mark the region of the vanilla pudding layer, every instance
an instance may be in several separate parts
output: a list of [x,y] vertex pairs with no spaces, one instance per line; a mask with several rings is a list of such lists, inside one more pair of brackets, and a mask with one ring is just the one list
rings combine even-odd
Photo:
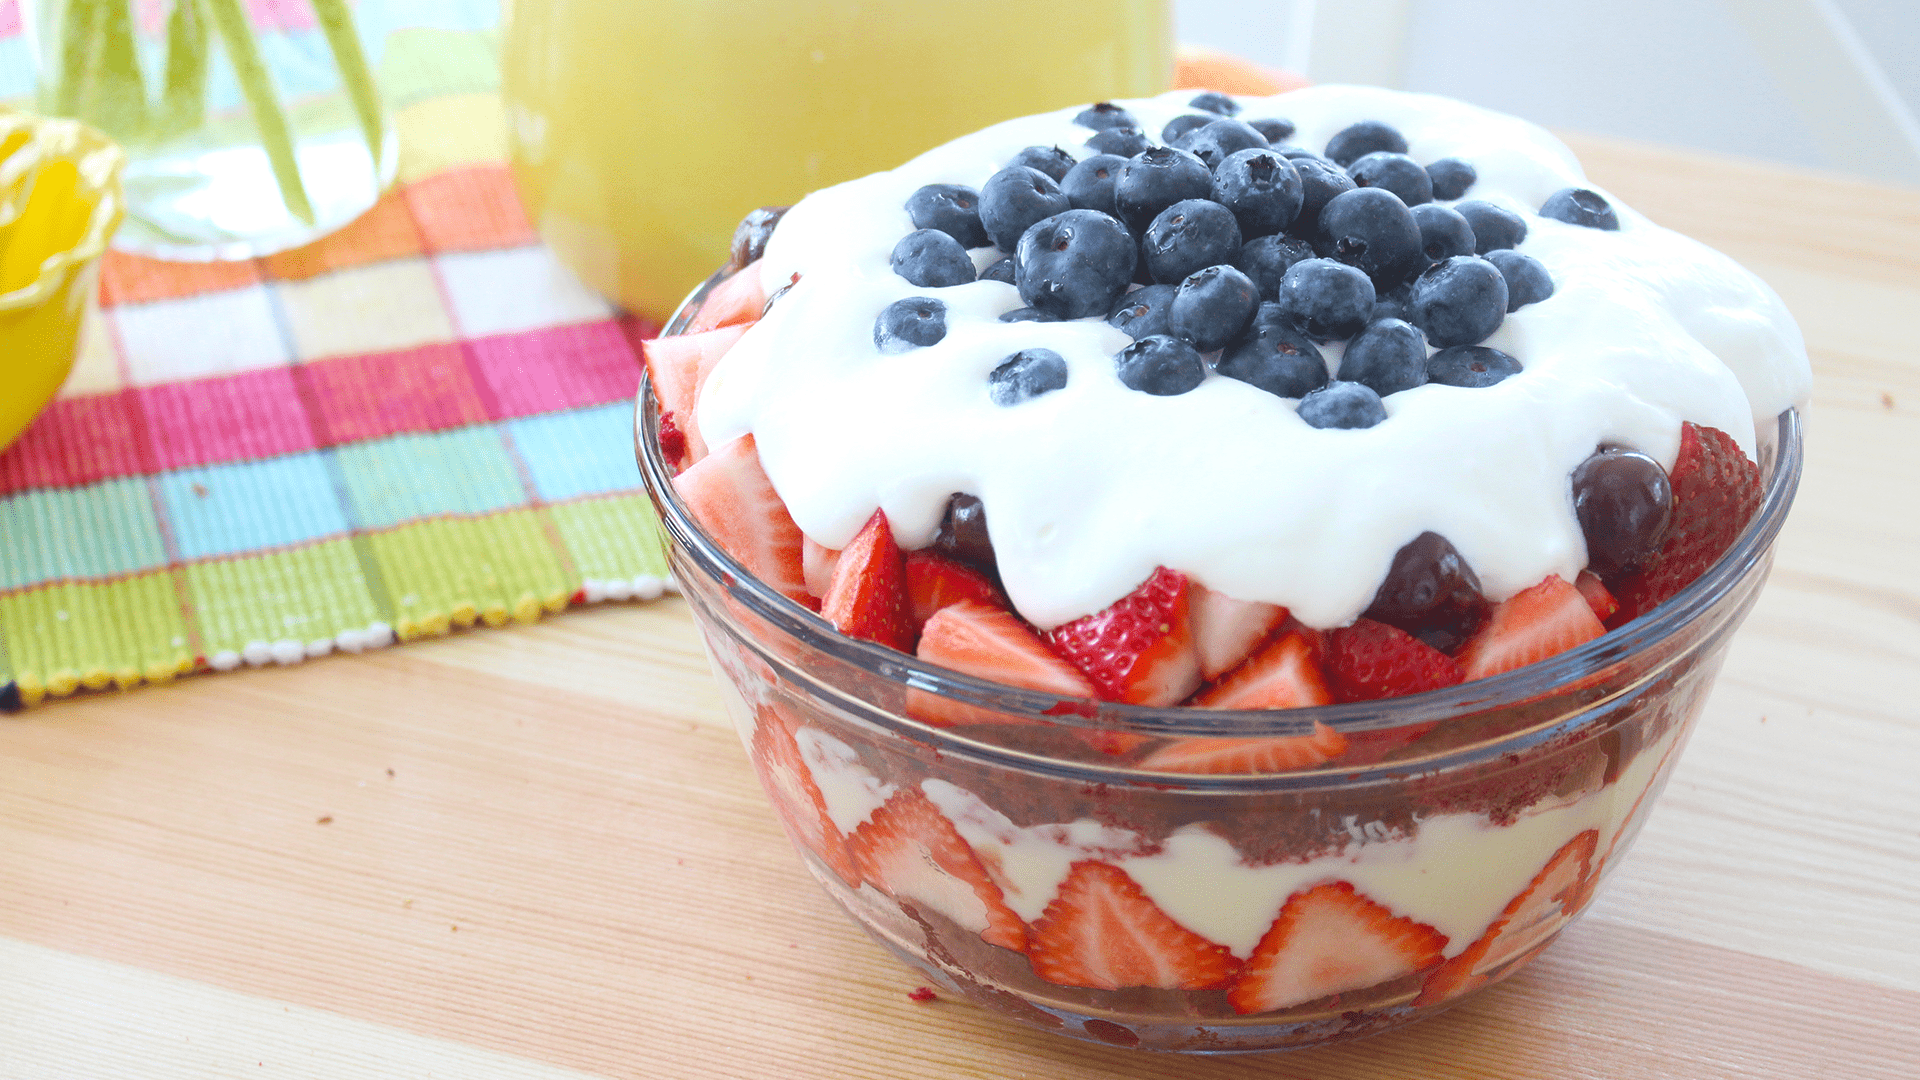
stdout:
[[[751,432],[764,468],[802,531],[828,548],[841,548],[880,507],[906,549],[930,543],[952,492],[981,497],[1006,590],[1021,615],[1045,629],[1109,606],[1163,565],[1236,598],[1279,603],[1312,627],[1346,626],[1365,609],[1399,548],[1425,530],[1448,537],[1498,601],[1555,573],[1570,581],[1588,561],[1568,489],[1569,472],[1603,443],[1636,447],[1672,467],[1683,421],[1725,430],[1753,457],[1756,424],[1805,399],[1811,377],[1801,334],[1775,293],[1727,257],[1651,222],[1609,195],[1622,227],[1612,233],[1541,218],[1535,211],[1552,192],[1588,184],[1571,152],[1540,127],[1441,97],[1327,85],[1269,98],[1240,98],[1242,119],[1285,118],[1298,126],[1292,142],[1318,151],[1340,129],[1359,120],[1382,120],[1403,132],[1416,162],[1461,157],[1480,174],[1466,195],[1521,213],[1529,232],[1518,250],[1543,262],[1556,284],[1554,296],[1510,314],[1486,344],[1518,357],[1525,371],[1487,389],[1424,386],[1385,398],[1389,420],[1366,430],[1315,430],[1297,417],[1295,403],[1218,374],[1183,396],[1157,397],[1123,387],[1111,359],[1131,338],[1100,320],[1002,324],[997,316],[1024,305],[1013,286],[991,281],[922,290],[891,272],[889,252],[913,227],[903,204],[923,184],[956,182],[977,188],[1026,145],[1056,145],[1081,159],[1091,154],[1073,108],[1003,123],[945,145],[896,169],[816,192],[791,209],[772,236],[760,267],[768,293],[800,279],[722,360],[703,390],[696,420],[709,446]],[[987,374],[1014,352],[1035,346],[1055,350],[1069,365],[1068,386],[1008,409],[989,401]],[[909,296],[932,296],[947,304],[949,333],[937,345],[885,357],[872,344],[872,326],[885,306]],[[1121,103],[1154,134],[1194,96],[1184,91]],[[1323,347],[1334,374],[1342,347]]]

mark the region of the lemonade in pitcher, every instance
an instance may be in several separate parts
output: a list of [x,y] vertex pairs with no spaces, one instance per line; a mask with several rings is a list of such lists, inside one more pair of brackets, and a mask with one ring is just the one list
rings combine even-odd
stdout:
[[660,320],[724,259],[735,223],[756,206],[792,203],[811,190],[885,168],[1003,118],[1099,100],[1156,93],[1168,87],[1173,72],[1169,0],[1099,0],[1053,4],[1019,0],[977,0],[940,4],[917,0],[519,0],[512,6],[503,59],[515,177],[528,210],[547,241],[588,285],[640,314]]

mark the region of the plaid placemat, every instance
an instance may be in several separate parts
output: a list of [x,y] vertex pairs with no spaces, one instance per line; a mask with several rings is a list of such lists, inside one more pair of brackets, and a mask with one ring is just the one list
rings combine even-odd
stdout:
[[[305,249],[247,262],[184,265],[111,253],[102,267],[99,311],[85,330],[78,366],[57,400],[0,458],[0,708],[15,709],[51,695],[169,680],[184,673],[299,660],[474,626],[533,620],[572,604],[658,595],[667,575],[663,544],[631,455],[631,402],[640,373],[635,344],[655,328],[620,318],[558,265],[523,215],[505,168],[490,4],[451,4],[439,26],[384,32],[380,71],[402,143],[401,185],[351,226]],[[0,0],[0,69],[12,70],[19,25],[13,0]]]

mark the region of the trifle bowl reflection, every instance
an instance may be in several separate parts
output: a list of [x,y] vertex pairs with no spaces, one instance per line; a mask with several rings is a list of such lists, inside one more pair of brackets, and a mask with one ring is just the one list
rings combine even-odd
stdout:
[[[778,266],[780,223],[764,259],[750,228],[735,266],[695,294],[650,356],[637,421],[642,472],[673,542],[671,558],[761,782],[808,869],[866,931],[946,989],[1017,1020],[1102,1043],[1207,1054],[1279,1049],[1372,1033],[1445,1008],[1521,967],[1580,913],[1633,838],[1699,712],[1730,637],[1760,588],[1800,470],[1798,414],[1791,406],[1732,438],[1679,412],[1656,469],[1671,482],[1653,553],[1607,563],[1619,542],[1573,506],[1635,441],[1596,439],[1560,470],[1568,529],[1590,549],[1530,586],[1475,550],[1476,578],[1452,541],[1405,519],[1354,609],[1330,616],[1339,587],[1268,596],[1201,560],[1157,559],[1101,603],[1073,608],[1020,563],[1023,539],[962,476],[936,468],[921,488],[950,487],[930,510],[900,492],[869,494],[864,523],[821,524],[833,490],[875,484],[874,477],[794,476],[795,461],[767,458],[761,428],[736,433],[707,413],[706,379],[723,380],[729,352],[777,327],[775,313],[833,274]],[[980,397],[1008,410],[1092,378],[1060,328],[1079,316],[994,313],[999,328],[1036,324],[1062,364],[981,379]],[[1741,516],[1685,578],[1649,585],[1706,506],[1732,502]],[[975,281],[926,286],[894,254],[906,293],[945,292],[963,346],[967,315],[1029,299],[1025,278],[986,298]],[[884,334],[893,285],[851,280],[834,297],[856,297],[878,358],[902,355]],[[1552,376],[1550,331],[1516,318],[1517,331],[1471,347],[1515,346],[1539,384]],[[1273,335],[1317,330],[1329,375],[1349,373],[1358,335],[1295,323]],[[1583,272],[1549,230],[1539,260],[1578,298]],[[1230,378],[1280,399],[1279,388],[1231,372],[1234,343],[1203,354],[1203,382]],[[1288,96],[1247,106],[1340,116],[1353,102]],[[1422,310],[1409,320],[1436,357],[1448,313]],[[738,367],[765,374],[766,357],[806,348],[790,329]],[[1457,595],[1398,596],[1440,567]],[[1010,355],[1019,340],[989,326],[971,338]],[[1009,237],[968,253],[978,272],[993,266]],[[1413,416],[1389,388],[1382,427]],[[1358,94],[1360,105],[1392,115],[1395,100]],[[1138,391],[1118,353],[1109,378]],[[969,147],[991,173],[1007,159]],[[1099,107],[1152,114],[1146,101]],[[1338,434],[1361,436],[1334,411]],[[1403,271],[1367,267],[1390,284]]]

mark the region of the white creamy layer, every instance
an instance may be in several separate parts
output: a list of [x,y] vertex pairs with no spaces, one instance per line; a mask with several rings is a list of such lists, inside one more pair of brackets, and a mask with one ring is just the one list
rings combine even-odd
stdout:
[[[1562,845],[1589,828],[1599,832],[1596,860],[1603,858],[1670,751],[1675,731],[1643,749],[1612,783],[1588,789],[1568,799],[1541,801],[1507,825],[1494,825],[1484,814],[1437,814],[1418,821],[1410,835],[1372,835],[1356,822],[1353,841],[1339,854],[1262,866],[1249,865],[1227,840],[1202,825],[1184,827],[1165,839],[1156,852],[1143,836],[1088,820],[1020,827],[971,792],[942,780],[924,780],[922,790],[981,858],[1012,910],[1029,924],[1040,917],[1077,860],[1096,859],[1121,868],[1171,919],[1244,959],[1250,956],[1290,895],[1325,882],[1343,879],[1393,913],[1430,925],[1449,938],[1443,954],[1455,956],[1475,941]],[[806,727],[801,738],[809,767],[837,828],[850,834],[893,793],[859,763],[854,750],[830,736]],[[970,893],[956,892],[957,901],[941,912],[963,926],[983,921],[978,900]]]
[[[1368,430],[1314,430],[1297,417],[1297,404],[1217,374],[1184,396],[1156,397],[1123,387],[1111,360],[1131,339],[1100,321],[1000,324],[999,314],[1024,306],[1013,286],[991,281],[921,290],[890,271],[889,252],[913,228],[903,204],[924,183],[982,184],[1021,148],[1040,143],[1088,157],[1075,108],[1003,123],[937,148],[899,168],[812,193],[784,217],[761,266],[769,293],[799,273],[799,282],[725,357],[705,387],[696,418],[710,446],[751,431],[768,474],[803,532],[832,549],[842,547],[880,506],[905,548],[929,543],[951,492],[980,496],[1005,585],[1019,612],[1043,629],[1107,607],[1164,564],[1234,597],[1282,604],[1311,626],[1345,626],[1366,607],[1398,548],[1427,529],[1448,537],[1478,573],[1489,596],[1499,600],[1554,573],[1570,580],[1587,562],[1569,493],[1568,474],[1602,442],[1634,446],[1672,466],[1683,420],[1727,430],[1751,455],[1756,422],[1804,399],[1811,378],[1800,332],[1774,292],[1730,259],[1649,221],[1610,196],[1622,229],[1611,233],[1540,218],[1535,211],[1558,188],[1589,185],[1570,151],[1538,126],[1447,99],[1358,87],[1322,86],[1265,99],[1242,98],[1242,118],[1287,118],[1299,127],[1293,143],[1318,150],[1343,126],[1371,118],[1399,128],[1419,163],[1459,156],[1479,171],[1467,195],[1522,213],[1530,232],[1519,248],[1549,268],[1556,294],[1509,316],[1488,344],[1517,356],[1526,370],[1489,389],[1426,386],[1387,397],[1388,420]],[[1031,346],[1054,349],[1070,367],[1067,387],[1009,409],[990,403],[986,375],[1012,353]],[[948,336],[934,346],[885,357],[871,343],[874,320],[892,301],[934,295],[948,305]],[[1184,91],[1123,103],[1154,133],[1194,95]],[[1325,350],[1336,372],[1341,347]]]

